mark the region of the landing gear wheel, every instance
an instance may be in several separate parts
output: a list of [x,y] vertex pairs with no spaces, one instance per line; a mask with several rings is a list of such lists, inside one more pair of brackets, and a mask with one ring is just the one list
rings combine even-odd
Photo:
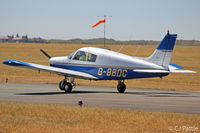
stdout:
[[72,84],[67,82],[66,82],[63,84],[64,90],[66,93],[70,93],[72,90]]
[[68,83],[64,80],[62,80],[63,81],[60,81],[59,86],[60,90],[63,90],[61,91],[65,90],[64,85],[64,84]]
[[120,82],[119,84],[118,82],[117,89],[119,93],[124,93],[126,89],[126,85],[122,82]]

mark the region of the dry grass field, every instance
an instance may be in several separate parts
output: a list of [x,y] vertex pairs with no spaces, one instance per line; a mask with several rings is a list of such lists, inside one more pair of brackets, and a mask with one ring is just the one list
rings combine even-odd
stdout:
[[[125,80],[127,88],[139,88],[162,89],[173,90],[196,91],[200,91],[200,46],[176,46],[172,56],[172,62],[183,66],[187,69],[193,70],[198,72],[195,74],[172,74],[162,79],[158,78],[139,79]],[[48,59],[38,49],[43,49],[52,56],[65,56],[71,53],[81,47],[89,46],[100,47],[104,47],[101,45],[90,45],[68,44],[38,44],[16,43],[0,43],[0,62],[6,60],[10,59],[41,64],[48,65]],[[11,67],[4,65],[0,63],[0,82],[5,82],[5,79],[8,78],[10,82],[37,83],[44,83],[51,84],[49,83],[58,84],[64,77],[44,72],[39,72],[27,69]],[[133,56],[143,56],[143,57],[151,55],[157,46],[149,46],[129,45],[125,45],[120,52]],[[107,86],[111,86],[115,87],[118,83],[115,81],[92,81],[76,79],[76,83],[80,85],[86,85]],[[117,51],[120,49],[121,45],[108,45],[107,47],[112,50]]]
[[51,133],[122,133],[131,133],[135,132],[139,133],[141,132],[145,133],[180,132],[188,132],[185,127],[194,127],[199,128],[194,132],[199,132],[200,124],[200,115],[192,114],[170,113],[148,112],[141,111],[121,110],[98,108],[80,107],[76,107],[60,105],[45,105],[29,104],[6,102],[0,102],[0,133],[42,133],[46,132]]
[[[188,127],[192,126],[200,128],[200,116],[196,114],[168,113],[122,110],[98,108],[80,107],[76,107],[61,105],[46,105],[28,104],[8,102],[4,102],[0,101],[0,133],[38,133],[42,132],[57,133],[64,133],[68,132],[79,133],[81,132],[86,133],[106,133],[104,132],[115,133],[127,132],[125,133],[140,132],[152,133],[161,132],[171,132],[168,127],[175,132],[184,126]],[[176,46],[172,58],[172,62],[183,66],[187,69],[195,70],[199,73],[195,74],[172,74],[162,79],[156,78],[126,80],[127,88],[141,88],[174,90],[195,91],[200,91],[200,47],[190,46]],[[0,43],[0,62],[6,60],[10,59],[41,64],[48,65],[48,60],[38,49],[43,49],[52,56],[63,56],[67,55],[81,47],[89,46],[104,47],[101,45],[90,45],[68,44],[36,44],[14,43]],[[4,65],[0,63],[0,82],[5,82],[6,77],[11,82],[34,83],[58,84],[63,77],[57,75],[44,72],[39,72],[27,69],[11,67]],[[149,56],[154,50],[156,46],[127,45],[122,48],[120,52],[134,56]],[[115,81],[90,81],[77,79],[76,82],[81,85],[111,86],[115,87],[118,83]],[[112,50],[117,51],[122,47],[118,45],[108,45],[107,47]],[[181,130],[182,132],[186,130]]]

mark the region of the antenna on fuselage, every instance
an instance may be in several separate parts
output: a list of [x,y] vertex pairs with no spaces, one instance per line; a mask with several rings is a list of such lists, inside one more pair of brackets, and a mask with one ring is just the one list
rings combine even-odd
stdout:
[[118,51],[119,52],[123,49],[124,45],[123,43]]

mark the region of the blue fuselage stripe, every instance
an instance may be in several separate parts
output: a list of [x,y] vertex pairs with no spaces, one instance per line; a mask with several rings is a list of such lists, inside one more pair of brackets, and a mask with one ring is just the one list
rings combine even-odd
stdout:
[[114,68],[110,67],[94,66],[75,65],[69,64],[71,65],[63,64],[50,64],[50,66],[55,67],[66,69],[82,72],[90,74],[96,77],[100,80],[117,80],[128,79],[141,78],[158,77],[166,76],[169,74],[167,73],[144,73],[134,72],[133,69],[125,68]]

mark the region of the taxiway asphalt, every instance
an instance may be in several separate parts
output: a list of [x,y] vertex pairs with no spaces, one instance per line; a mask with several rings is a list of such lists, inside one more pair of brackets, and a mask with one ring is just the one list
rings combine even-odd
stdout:
[[116,88],[108,87],[84,86],[77,86],[73,89],[72,93],[67,94],[63,92],[58,89],[58,85],[46,84],[35,84],[13,83],[0,83],[0,101],[8,101],[28,103],[45,104],[61,104],[78,106],[78,101],[83,100],[83,106],[96,107],[111,108],[122,109],[141,110],[145,111],[168,112],[187,113],[191,113],[200,114],[200,92],[171,91],[161,90],[145,89],[141,89],[127,88],[125,93],[123,94],[118,93]]

